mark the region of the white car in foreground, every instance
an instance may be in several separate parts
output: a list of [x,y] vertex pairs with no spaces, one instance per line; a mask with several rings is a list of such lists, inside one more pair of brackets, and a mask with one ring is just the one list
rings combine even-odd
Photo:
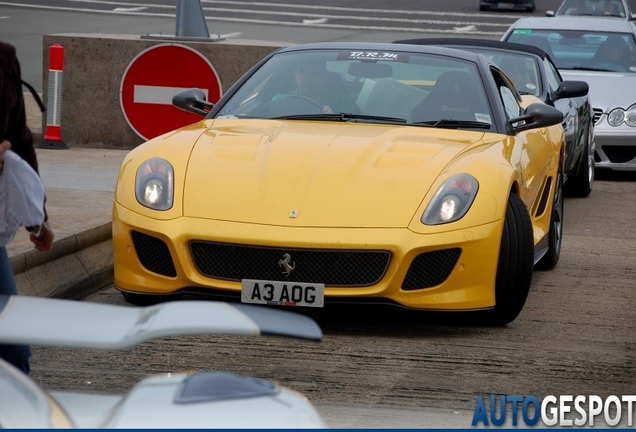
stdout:
[[[221,372],[180,373],[152,376],[141,381],[125,395],[105,395],[60,391],[48,391],[41,388],[22,372],[0,359],[0,428],[276,428],[322,428],[327,427],[310,402],[301,394],[268,381]],[[150,307],[136,308],[89,303],[75,301],[0,295],[0,343],[41,345],[98,349],[117,349],[126,348],[153,338],[190,334],[271,335],[321,340],[322,332],[315,322],[307,317],[289,312],[244,305],[235,305],[219,302],[198,301],[165,303]]]

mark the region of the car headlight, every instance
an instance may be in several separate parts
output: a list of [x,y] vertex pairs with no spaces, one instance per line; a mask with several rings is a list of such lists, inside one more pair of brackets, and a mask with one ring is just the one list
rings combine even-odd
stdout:
[[617,127],[621,125],[625,119],[625,111],[621,108],[616,108],[610,112],[608,116],[608,123],[612,126]]
[[625,115],[625,122],[628,126],[635,127],[636,127],[636,104],[630,107],[627,111]]
[[172,166],[166,160],[159,158],[152,158],[141,164],[137,171],[135,185],[136,198],[141,205],[156,210],[167,210],[171,208],[173,204],[174,174]]
[[473,202],[478,190],[478,182],[474,177],[465,173],[461,173],[453,176],[447,179],[439,188],[431,201],[427,207],[421,219],[422,223],[428,225],[435,225],[453,222],[459,220],[466,214]]

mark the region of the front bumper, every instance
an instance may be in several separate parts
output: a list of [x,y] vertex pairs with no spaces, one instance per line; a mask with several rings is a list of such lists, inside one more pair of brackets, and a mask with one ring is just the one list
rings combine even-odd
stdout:
[[601,169],[609,169],[617,171],[636,171],[636,128],[623,125],[619,127],[611,127],[606,122],[606,115],[604,114],[597,122],[594,128],[595,146],[596,147],[595,154],[596,168]]
[[[367,300],[388,300],[410,308],[438,310],[470,310],[490,308],[495,305],[494,289],[503,220],[455,232],[431,235],[417,234],[407,229],[335,228],[296,228],[250,224],[182,217],[165,221],[148,218],[131,211],[115,202],[113,209],[113,240],[115,284],[118,288],[134,293],[161,294],[209,290],[213,292],[240,293],[241,281],[208,277],[201,272],[193,259],[192,244],[198,241],[281,249],[290,248],[305,248],[313,250],[387,251],[391,254],[388,265],[378,281],[368,286],[325,286],[325,301],[357,298]],[[442,283],[425,289],[403,289],[405,278],[414,259],[424,253],[460,247],[461,252]],[[158,240],[152,250],[157,250],[157,245],[164,249],[173,266],[155,268],[152,261],[144,261],[153,271],[144,266],[132,237],[134,231]],[[277,269],[277,262],[271,262],[272,267]]]

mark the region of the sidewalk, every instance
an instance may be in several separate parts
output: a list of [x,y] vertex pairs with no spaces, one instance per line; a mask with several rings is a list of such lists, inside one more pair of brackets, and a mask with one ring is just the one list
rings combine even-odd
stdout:
[[[40,174],[47,191],[47,210],[50,222],[56,233],[53,250],[45,253],[37,252],[30,241],[26,230],[20,230],[13,241],[7,247],[20,294],[72,298],[82,297],[101,284],[106,285],[112,281],[112,269],[111,224],[113,194],[119,169],[129,150],[70,148],[57,150],[49,149],[36,149]],[[36,145],[41,138],[41,114],[31,95],[25,92],[28,123],[34,132]]]

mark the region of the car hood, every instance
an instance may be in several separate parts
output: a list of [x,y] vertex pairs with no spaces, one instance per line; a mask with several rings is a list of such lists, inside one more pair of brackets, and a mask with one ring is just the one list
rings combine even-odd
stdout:
[[627,108],[636,102],[636,74],[630,73],[603,73],[583,71],[563,70],[559,70],[564,80],[578,80],[587,82],[590,88],[589,93],[590,102],[593,108],[602,109],[604,113],[608,113],[612,109],[618,107]]
[[407,227],[432,184],[446,165],[463,150],[480,141],[484,134],[477,132],[385,125],[307,121],[246,120],[216,120],[196,143],[189,161],[186,177],[183,207],[184,215],[190,217],[297,227]]

